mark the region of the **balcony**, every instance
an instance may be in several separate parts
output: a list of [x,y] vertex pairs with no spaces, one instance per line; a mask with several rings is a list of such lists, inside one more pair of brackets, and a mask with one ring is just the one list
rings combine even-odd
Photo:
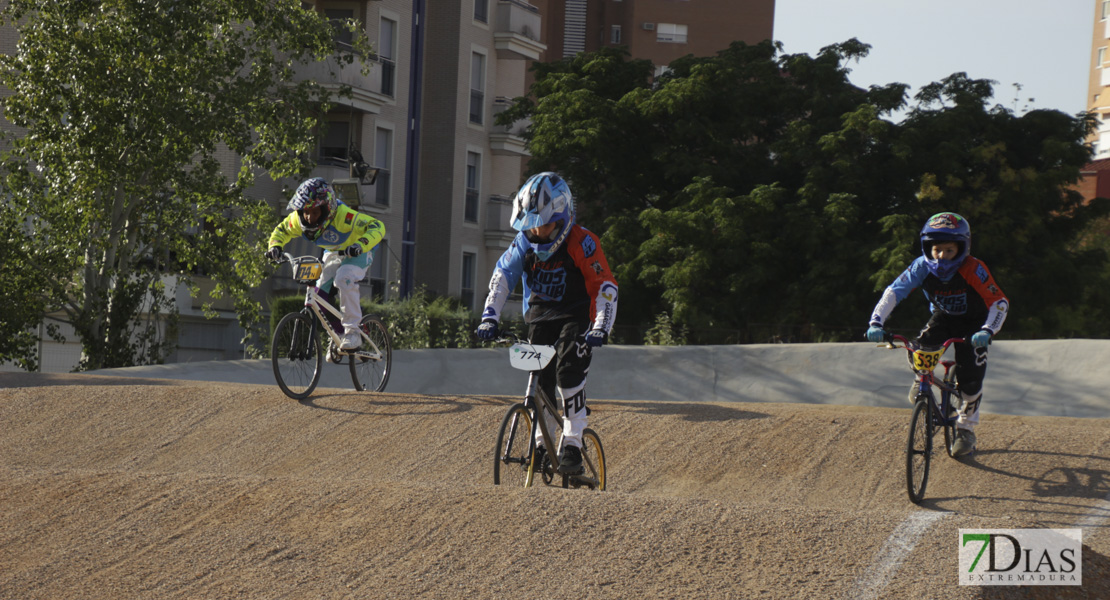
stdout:
[[486,214],[486,224],[484,232],[485,244],[487,248],[504,250],[509,248],[517,233],[510,225],[510,219],[512,211],[511,198],[499,195],[491,195],[488,200]]
[[517,156],[530,156],[526,141],[523,137],[524,133],[531,124],[530,120],[521,120],[508,125],[496,125],[496,116],[511,106],[511,99],[499,96],[494,99],[493,106],[494,123],[490,129],[490,142],[491,152],[496,155]]
[[493,26],[495,48],[499,59],[519,60],[523,59],[538,60],[541,54],[547,47],[539,41],[541,20],[538,8],[522,0],[499,0],[496,7]]
[[393,103],[392,90],[392,81],[385,82],[387,87],[383,88],[383,73],[386,69],[376,56],[370,58],[371,66],[369,74],[365,77],[356,65],[350,65],[340,71],[337,60],[330,59],[323,62],[294,65],[293,82],[316,81],[335,94],[343,84],[351,87],[352,98],[338,98],[334,100],[337,104],[353,107],[361,111],[373,114],[380,114],[382,107]]

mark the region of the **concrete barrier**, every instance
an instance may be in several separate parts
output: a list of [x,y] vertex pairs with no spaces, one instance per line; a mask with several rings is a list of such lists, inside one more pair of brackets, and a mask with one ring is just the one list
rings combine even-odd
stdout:
[[[912,378],[903,350],[891,351],[863,341],[859,343],[657,347],[606,346],[595,352],[587,387],[589,398],[618,400],[784,402],[907,407],[907,392]],[[1005,341],[992,344],[986,380],[983,411],[1004,414],[1085,417],[1110,416],[1110,367],[1110,340],[1069,340]],[[508,349],[439,349],[395,351],[387,392],[438,395],[520,395],[525,387],[527,374],[508,365]],[[104,370],[95,373],[107,375],[266,384],[275,383],[268,359],[188,363]],[[347,367],[325,364],[321,387],[351,388]]]

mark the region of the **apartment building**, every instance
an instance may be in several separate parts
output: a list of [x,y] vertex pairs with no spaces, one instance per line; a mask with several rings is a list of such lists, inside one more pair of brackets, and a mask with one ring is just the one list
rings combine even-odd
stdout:
[[1110,46],[1110,0],[1094,0],[1095,15],[1091,51],[1091,67],[1089,75],[1087,110],[1096,113],[1100,119],[1099,129],[1090,140],[1095,151],[1095,159],[1110,158],[1110,56],[1107,51]]
[[673,60],[689,54],[710,57],[736,40],[754,44],[772,38],[775,0],[532,0],[543,16],[544,40],[547,50],[542,59],[546,61],[558,60],[583,51],[595,51],[606,46],[627,46],[633,58],[651,60],[658,72]]

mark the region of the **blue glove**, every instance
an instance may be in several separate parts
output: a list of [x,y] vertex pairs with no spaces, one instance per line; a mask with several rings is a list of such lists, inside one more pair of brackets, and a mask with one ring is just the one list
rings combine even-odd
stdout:
[[985,348],[990,344],[992,337],[991,331],[986,330],[980,330],[971,336],[971,345],[976,348]]
[[342,252],[348,257],[353,258],[359,256],[363,251],[362,246],[358,244],[354,244],[348,247]]
[[498,337],[499,329],[497,321],[490,319],[486,319],[480,324],[476,330],[477,337],[483,340],[492,340]]
[[604,331],[600,329],[592,329],[585,334],[585,340],[588,346],[594,348],[602,346],[607,340],[608,334]]
[[866,339],[871,342],[878,343],[885,341],[886,337],[886,332],[882,327],[870,326],[866,333]]
[[282,257],[282,247],[278,246],[274,246],[269,248],[265,254],[265,257],[270,261],[275,263],[279,261]]

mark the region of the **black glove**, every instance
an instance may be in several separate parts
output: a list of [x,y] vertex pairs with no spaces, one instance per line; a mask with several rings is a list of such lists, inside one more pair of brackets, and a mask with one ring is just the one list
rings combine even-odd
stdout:
[[348,257],[353,258],[359,256],[363,251],[361,245],[357,244],[353,244],[342,251]]
[[478,327],[476,331],[477,337],[483,340],[494,340],[498,335],[499,331],[498,322],[491,319],[485,319]]
[[278,246],[272,246],[266,251],[265,256],[269,261],[276,263],[282,258],[282,247]]

